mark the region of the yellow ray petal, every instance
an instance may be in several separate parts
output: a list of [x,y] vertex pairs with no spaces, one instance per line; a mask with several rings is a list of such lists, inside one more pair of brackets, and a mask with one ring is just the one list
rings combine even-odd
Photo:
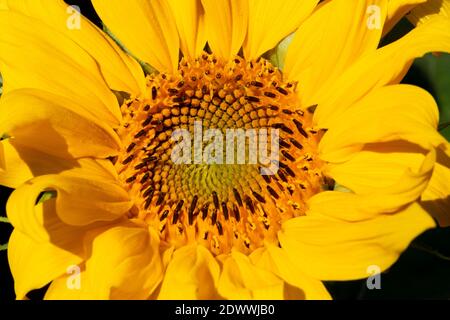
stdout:
[[[78,13],[75,8],[70,7],[61,0],[52,1],[42,0],[7,0],[8,5],[10,10],[19,12],[25,15],[35,18],[68,37],[81,47],[96,60],[106,81],[111,88],[117,91],[122,91],[138,95],[142,94],[145,90],[145,78],[142,70],[139,64],[133,59],[123,52],[115,42],[107,36],[88,20]],[[54,45],[57,49],[60,43],[54,41]]]
[[[82,300],[89,295],[90,288],[86,284],[86,275],[85,268],[84,264],[79,266],[80,269],[76,269],[73,267],[68,269],[69,273],[57,279],[53,280],[46,292],[44,299],[47,300]],[[78,270],[81,272],[78,274]]]
[[406,171],[418,172],[424,161],[425,156],[428,152],[414,144],[403,141],[393,141],[384,143],[377,143],[365,145],[361,151],[356,153],[351,159],[345,162],[328,166],[327,171],[328,175],[340,184],[357,193],[370,193],[376,190],[388,187],[399,181],[404,175]]
[[[72,209],[76,208],[69,203],[58,204],[59,200],[55,199],[58,195],[55,192],[52,197],[46,200],[41,199],[41,192],[50,191],[49,189],[33,190],[36,180],[31,180],[25,184],[16,189],[11,196],[7,205],[7,213],[13,226],[18,230],[34,240],[41,242],[48,242],[70,252],[83,256],[84,249],[80,240],[85,232],[94,228],[99,228],[109,224],[109,221],[105,221],[93,222],[99,218],[94,215],[92,221],[88,221],[90,211],[75,213],[80,221],[84,219],[84,226],[72,226],[65,223],[58,214],[61,214],[66,220]],[[70,169],[65,169],[56,176],[68,179],[72,177],[80,179],[108,182],[114,183],[116,177],[110,173],[110,167],[106,164],[110,161],[98,161],[90,159],[81,159]],[[61,194],[67,201],[71,201],[85,203],[82,199],[78,199],[76,194],[72,194],[69,199],[66,194]],[[95,203],[91,205],[93,211],[100,209],[96,214],[102,215],[101,210],[105,210],[105,208],[100,208]],[[35,179],[39,181],[50,180],[50,176],[41,176]],[[106,214],[114,215],[114,210]],[[117,217],[122,216],[119,211]],[[119,205],[115,209],[119,210]]]
[[14,280],[15,291],[17,299],[24,299],[27,293],[32,290],[41,288],[50,283],[53,279],[57,278],[66,273],[68,267],[78,264],[82,262],[81,258],[57,247],[49,243],[43,243],[37,242],[28,237],[17,230],[14,230],[9,241],[8,250],[8,259],[10,267]]
[[388,14],[385,26],[384,27],[383,34],[387,34],[403,17],[415,7],[420,4],[427,2],[427,0],[389,0],[388,5]]
[[[374,181],[371,186],[360,187],[360,185],[353,183],[353,176],[349,175],[343,175],[337,177],[343,180],[337,180],[340,184],[344,182],[346,187],[348,186],[356,187],[355,193],[349,192],[328,191],[320,193],[312,197],[308,202],[309,210],[308,214],[322,214],[339,219],[347,221],[357,221],[369,219],[381,214],[393,212],[419,199],[427,187],[432,175],[435,162],[435,151],[433,150],[425,157],[422,156],[420,160],[414,159],[414,162],[422,163],[418,169],[413,169],[418,164],[402,164],[401,168],[395,168],[399,171],[393,174],[394,177],[387,176],[388,183],[381,185]],[[380,175],[375,178],[380,181],[384,179],[383,175]],[[368,164],[368,170],[372,169]],[[356,171],[355,175],[359,175]]]
[[186,0],[182,1],[176,0],[168,0],[175,18],[180,38],[181,48],[184,55],[190,58],[195,58],[201,55],[206,44],[206,34],[204,16],[204,11],[200,0]]
[[217,293],[217,286],[220,270],[219,264],[207,249],[202,246],[193,245],[181,248],[175,251],[171,260],[168,265],[164,278],[158,299],[167,300],[215,299],[219,297]]
[[420,25],[427,21],[436,17],[437,16],[441,16],[450,19],[450,0],[429,0],[424,3],[414,8],[407,17],[410,21],[416,25]]
[[330,123],[330,128],[324,136],[319,145],[320,158],[333,163],[346,162],[367,143],[403,140],[416,144],[425,149],[429,149],[431,145],[437,147],[446,141],[436,130],[438,123],[438,109],[432,96],[424,90],[418,87],[407,85],[392,85],[375,90],[341,114],[335,117]]
[[36,202],[43,191],[56,191],[56,213],[63,223],[75,226],[84,226],[97,222],[112,221],[123,217],[132,205],[125,190],[111,179],[106,179],[96,175],[88,175],[91,170],[85,170],[85,174],[65,173],[65,174],[40,176],[29,181],[14,191],[7,202],[7,214],[12,224],[30,236],[45,237],[45,233],[41,230],[47,219],[53,218],[48,215],[41,217],[36,214]]
[[358,60],[331,84],[319,88],[311,100],[312,104],[318,104],[315,115],[315,121],[318,126],[326,128],[330,125],[330,121],[369,92],[384,85],[399,83],[408,70],[410,65],[415,58],[423,55],[428,52],[450,52],[450,20],[442,18],[435,18],[415,29],[399,40],[387,46],[367,54]]
[[249,0],[249,11],[248,32],[247,37],[244,43],[244,54],[247,59],[255,59],[274,47],[285,37],[296,30],[301,24],[311,13],[319,1],[315,0],[300,1],[294,0],[279,1],[263,0]]
[[213,53],[224,59],[230,59],[239,52],[247,33],[248,19],[248,2],[239,0],[225,0],[221,1],[213,0],[202,0],[202,3],[205,10],[205,26],[207,34],[207,39]]
[[21,89],[2,96],[0,104],[0,132],[8,134],[11,138],[19,144],[54,156],[69,159],[80,157],[96,157],[103,158],[115,155],[120,149],[121,143],[117,135],[110,127],[87,112],[84,108],[65,98],[38,90]]
[[95,237],[92,244],[92,256],[86,261],[85,284],[90,289],[85,298],[90,299],[144,299],[148,298],[158,285],[163,277],[161,258],[159,252],[159,237],[155,232],[140,227],[124,226],[118,226],[110,229]]
[[13,192],[8,201],[7,208],[8,216],[12,224],[17,226],[26,224],[25,217],[29,218],[33,216],[36,201],[41,193],[48,190],[55,190],[57,193],[56,207],[57,213],[65,223],[73,225],[86,225],[98,221],[109,221],[117,219],[124,215],[130,209],[131,205],[127,194],[120,186],[110,183],[95,180],[91,180],[87,177],[65,177],[57,175],[48,175],[35,178]]
[[289,284],[302,292],[302,299],[313,300],[330,300],[331,297],[324,285],[321,281],[310,277],[303,274],[303,272],[297,268],[287,256],[285,252],[278,247],[272,244],[267,244],[267,247],[256,250],[250,256],[251,261],[257,266],[268,270],[272,272]]
[[368,0],[360,1],[334,0],[324,2],[301,26],[297,31],[287,53],[284,71],[290,80],[299,82],[298,93],[304,108],[316,104],[311,99],[318,90],[327,83],[331,83],[350,65],[358,58],[368,52],[373,51],[377,48],[381,35],[387,9],[387,0],[376,1]]
[[32,149],[27,147],[23,147],[14,143],[11,139],[8,139],[0,141],[0,149],[3,149],[3,155],[0,151],[0,185],[6,186],[10,188],[17,188],[22,184],[35,176],[39,175],[57,173],[71,168],[76,165],[76,161],[49,156],[49,155]]
[[282,230],[279,234],[279,238],[282,248],[297,267],[303,270],[307,274],[318,279],[327,280],[348,280],[365,278],[369,276],[368,267],[375,265],[383,271],[391,266],[414,238],[426,230],[435,226],[433,219],[416,203],[401,211],[391,215],[383,215],[376,218],[360,222],[346,222],[319,215],[296,218],[288,221],[283,225]]
[[129,1],[115,0],[93,0],[92,2],[97,12],[105,24],[113,33],[125,46],[129,50],[140,59],[148,63],[161,72],[173,72],[177,69],[179,57],[179,40],[176,23],[168,4],[165,0],[133,0]]
[[435,166],[433,174],[427,188],[424,192],[421,199],[422,200],[421,204],[438,222],[439,226],[444,227],[450,226],[450,214],[449,210],[450,206],[450,158],[438,149],[438,161]]
[[[247,300],[251,299],[262,300],[275,299],[277,300],[285,298],[285,282],[273,273],[262,268],[255,266],[247,256],[234,250],[231,255],[224,261],[223,269],[219,281],[219,293],[227,299],[238,300]],[[293,298],[301,299],[303,293],[298,289],[298,296]]]
[[59,32],[49,27],[40,20],[11,11],[0,11],[0,53],[0,68],[4,82],[3,95],[20,88],[35,88],[54,93],[68,98],[90,109],[97,117],[111,125],[117,125],[122,117],[117,100],[106,84],[103,76],[99,71],[97,61],[77,44]]
[[[5,139],[0,141],[0,184],[15,189],[22,184],[34,177],[49,174],[56,174],[68,170],[78,168],[81,162],[71,159],[65,159],[54,157],[45,153],[40,152],[32,148],[20,145],[17,140],[11,139]],[[110,161],[99,160],[95,163],[101,163],[111,174],[115,179],[117,176],[117,172]],[[88,160],[81,160],[84,166]]]
[[[80,257],[85,257],[85,251],[80,241],[83,237],[86,231],[99,225],[93,225],[88,228],[73,227],[66,224],[61,220],[57,214],[55,197],[34,205],[33,210],[25,209],[20,212],[16,211],[11,211],[11,215],[13,219],[13,224],[16,230],[23,234],[34,241],[43,244],[50,244]],[[23,209],[23,205],[19,208]]]

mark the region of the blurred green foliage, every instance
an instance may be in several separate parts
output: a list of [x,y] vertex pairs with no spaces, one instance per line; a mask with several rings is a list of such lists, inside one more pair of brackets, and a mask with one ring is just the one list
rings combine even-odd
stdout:
[[447,127],[440,132],[450,141],[450,65],[450,54],[443,54],[437,55],[429,54],[424,57],[416,60],[414,66],[422,75],[429,84],[430,85],[429,89],[437,101],[440,111],[440,127]]

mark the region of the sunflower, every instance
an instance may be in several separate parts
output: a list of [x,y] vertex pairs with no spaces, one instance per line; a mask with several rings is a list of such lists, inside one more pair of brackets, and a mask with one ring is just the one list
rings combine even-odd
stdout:
[[[428,52],[450,52],[450,20],[439,13],[420,20],[426,1],[340,0],[321,1],[215,0],[91,1],[106,27],[103,32],[61,1],[0,0],[0,69],[5,83],[0,104],[0,184],[16,189],[7,202],[7,215],[14,227],[7,251],[18,300],[26,298],[29,291],[49,285],[45,299],[330,299],[322,281],[367,278],[370,265],[386,271],[415,237],[431,227],[450,225],[448,210],[450,171],[449,144],[438,132],[438,109],[431,95],[418,87],[399,84],[414,59]],[[171,157],[174,149],[173,134],[180,128],[192,133],[200,120],[204,129],[276,129],[279,134],[279,168],[270,175],[262,175],[258,164],[176,164]],[[402,16],[415,7],[417,28],[390,45],[380,46],[381,38]]]

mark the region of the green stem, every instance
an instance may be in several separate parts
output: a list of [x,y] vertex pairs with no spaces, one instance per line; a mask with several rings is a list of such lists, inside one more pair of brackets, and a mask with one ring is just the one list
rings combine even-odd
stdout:
[[418,244],[413,242],[412,247],[413,248],[423,252],[427,253],[434,256],[438,258],[446,261],[450,261],[450,257],[447,256],[439,252],[439,251],[425,245]]

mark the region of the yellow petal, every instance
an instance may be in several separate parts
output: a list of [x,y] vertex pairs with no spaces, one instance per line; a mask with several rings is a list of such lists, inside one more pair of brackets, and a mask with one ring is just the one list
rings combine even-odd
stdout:
[[214,54],[225,59],[230,59],[234,56],[237,55],[243,43],[247,33],[248,21],[248,2],[239,0],[225,0],[221,1],[213,0],[201,0],[205,11],[205,24],[208,42]]
[[69,176],[61,174],[59,175],[50,175],[42,176],[32,179],[13,192],[8,201],[7,206],[7,214],[12,224],[30,236],[35,233],[42,234],[40,230],[48,217],[39,217],[36,213],[36,202],[42,192],[52,190],[56,191],[56,213],[63,223],[75,226],[82,226],[102,221],[112,221],[124,216],[126,212],[130,209],[132,204],[129,199],[126,191],[113,181],[108,181],[99,177],[92,176],[92,177],[74,174]]
[[[52,1],[42,0],[7,0],[10,10],[19,12],[30,17],[35,18],[68,37],[76,44],[81,47],[96,60],[101,71],[109,87],[117,91],[123,91],[136,95],[140,95],[145,89],[145,78],[142,70],[140,66],[137,62],[122,51],[119,46],[88,20],[66,4],[61,0]],[[55,48],[59,44],[55,41]]]
[[168,4],[165,0],[134,0],[130,1],[114,0],[93,0],[92,2],[101,19],[112,32],[125,46],[129,50],[140,59],[148,63],[161,72],[173,72],[177,69],[179,57],[179,39],[176,24],[172,13]]
[[[349,192],[329,191],[320,193],[312,197],[309,201],[310,214],[318,213],[341,219],[348,221],[356,221],[368,219],[381,213],[392,212],[419,199],[428,185],[433,171],[435,155],[435,151],[431,151],[425,158],[421,166],[417,172],[405,167],[402,175],[390,185],[379,187],[374,186],[358,193]],[[345,181],[351,181],[351,176]]]
[[420,4],[427,2],[427,0],[389,0],[388,5],[388,14],[385,26],[384,27],[383,34],[387,34],[403,17],[415,7]]
[[297,31],[287,53],[284,71],[290,80],[299,82],[298,89],[298,94],[304,107],[307,107],[316,103],[313,99],[315,92],[328,83],[333,83],[342,72],[358,58],[368,52],[374,51],[378,45],[387,10],[387,0],[381,0],[376,1],[370,0],[358,1],[335,0],[324,2],[301,26]]
[[[12,139],[5,139],[0,141],[0,185],[2,185],[15,189],[27,181],[36,176],[51,174],[56,174],[68,170],[72,170],[80,166],[80,161],[76,161],[72,159],[64,159],[51,156],[28,147],[22,146]],[[111,162],[107,160],[98,160],[94,162],[96,166],[104,167],[110,173],[113,178],[117,178],[117,172]],[[88,160],[82,160],[84,166],[88,165]]]
[[450,158],[442,152],[438,152],[438,161],[434,168],[433,174],[427,188],[424,192],[421,199],[422,200],[421,204],[438,222],[439,226],[444,227],[450,226],[450,214],[449,210],[450,206]]
[[[324,170],[337,181],[342,181],[346,178],[345,187],[357,193],[365,193],[369,192],[375,188],[383,188],[389,186],[398,181],[407,169],[418,171],[423,161],[425,155],[427,151],[415,144],[400,140],[387,142],[377,143],[370,143],[363,146],[361,151],[357,152],[347,161],[340,163],[333,164],[329,163]],[[337,184],[343,185],[341,182]]]
[[317,215],[297,218],[289,220],[283,225],[282,230],[279,234],[279,238],[282,248],[296,266],[312,277],[323,280],[347,280],[365,278],[369,276],[368,267],[377,266],[382,272],[391,266],[414,238],[426,230],[435,226],[434,221],[418,204],[414,203],[402,211],[389,215],[383,215],[376,218],[360,222],[348,222]]
[[227,299],[236,300],[245,300],[254,299],[258,300],[279,299],[284,299],[285,287],[285,282],[278,277],[273,273],[262,268],[255,266],[247,256],[234,250],[231,255],[225,260],[219,282],[219,291],[220,295]]
[[[47,194],[51,197],[44,198],[42,194],[36,190],[31,190],[30,185],[34,184],[34,179],[16,189],[10,197],[7,204],[6,209],[9,218],[16,230],[18,230],[35,241],[42,243],[49,243],[81,257],[85,257],[85,247],[83,247],[81,240],[86,232],[95,229],[101,228],[111,223],[110,221],[101,221],[91,223],[87,220],[83,226],[75,226],[66,224],[58,214],[64,215],[67,212],[62,212],[68,205],[62,206],[57,204],[57,193]],[[77,163],[78,168],[68,170],[58,174],[67,177],[73,176],[84,177],[87,179],[111,179],[111,177],[102,164],[92,160],[82,160]],[[78,219],[89,218],[84,216],[84,212],[76,212],[79,216]],[[36,179],[43,179],[50,176],[42,176]],[[71,201],[84,201],[75,198]],[[79,172],[84,170],[84,175]],[[50,191],[46,189],[41,192]]]
[[255,265],[259,267],[264,268],[272,272],[289,284],[301,292],[301,298],[309,300],[330,300],[331,297],[324,285],[321,281],[305,275],[302,271],[297,268],[288,257],[284,251],[277,246],[268,243],[266,248],[258,249],[251,254],[250,258]]
[[8,134],[15,143],[58,157],[69,159],[80,157],[95,157],[104,158],[115,155],[120,149],[121,143],[116,133],[105,123],[95,118],[82,107],[65,98],[38,90],[30,89],[21,89],[2,96],[0,103],[0,132]]
[[191,245],[192,246],[183,247],[175,251],[171,260],[168,265],[164,278],[158,299],[163,300],[191,300],[198,299],[202,300],[209,299],[218,299],[217,286],[220,270],[219,264],[207,249],[203,246]]
[[125,226],[117,226],[106,231],[98,235],[93,239],[92,250],[92,256],[86,261],[85,285],[90,289],[86,298],[91,299],[144,299],[148,298],[158,285],[163,277],[161,258],[159,252],[159,237],[156,232],[139,227]]
[[418,145],[425,149],[429,149],[431,145],[437,147],[445,143],[445,139],[437,132],[438,118],[438,108],[432,96],[424,90],[418,87],[407,85],[392,85],[375,90],[368,94],[361,100],[329,121],[329,129],[320,142],[319,149],[321,159],[334,163],[346,162],[367,143],[384,142],[399,140],[404,140]]
[[204,11],[200,0],[186,0],[182,1],[176,0],[169,0],[168,2],[174,15],[178,30],[181,45],[181,49],[184,55],[191,58],[195,58],[201,55],[206,44],[206,33],[204,17]]
[[14,143],[11,139],[7,139],[0,141],[0,149],[3,149],[3,153],[0,151],[0,185],[6,186],[10,188],[17,188],[22,184],[35,176],[56,173],[72,168],[76,165],[76,161],[72,160],[67,160],[50,156],[46,154],[27,147],[23,147]]
[[423,55],[428,52],[450,52],[450,20],[441,18],[435,18],[415,29],[399,40],[374,52],[370,52],[359,59],[339,76],[334,82],[317,89],[311,101],[319,105],[315,113],[315,123],[322,128],[327,128],[332,120],[354,103],[364,97],[368,92],[385,85],[399,83],[408,70],[410,65],[414,59]]
[[53,280],[46,292],[44,299],[47,300],[82,300],[86,298],[89,294],[90,288],[87,287],[86,282],[86,275],[85,268],[84,264],[79,266],[79,270],[74,267],[68,269],[69,272],[63,276]]
[[255,59],[274,47],[285,37],[296,30],[301,24],[311,13],[319,1],[315,0],[300,1],[296,0],[275,1],[267,0],[250,0],[249,5],[248,32],[247,37],[244,43],[244,54],[247,59]]
[[77,256],[59,248],[49,243],[41,243],[33,240],[17,230],[14,230],[9,241],[8,250],[8,259],[11,271],[13,276],[16,295],[16,299],[24,299],[27,293],[32,290],[41,288],[50,283],[53,279],[57,278],[66,273],[68,267],[81,263],[82,259]]
[[106,84],[103,76],[99,71],[98,64],[96,60],[76,43],[56,30],[51,28],[40,20],[11,11],[0,11],[0,53],[0,69],[3,76],[4,84],[3,94],[6,94],[14,90],[24,88],[35,88],[61,95],[84,106],[102,120],[112,125],[117,125],[122,117],[117,100]]
[[400,181],[404,178],[405,172],[418,172],[424,161],[425,156],[427,152],[416,145],[402,141],[392,141],[392,142],[368,144],[361,151],[356,153],[351,159],[345,162],[327,166],[327,175],[331,176],[335,181],[358,194],[366,194],[386,188]]
[[429,0],[424,3],[414,8],[407,17],[410,21],[416,25],[419,25],[427,21],[436,17],[437,16],[441,16],[450,19],[450,0]]

